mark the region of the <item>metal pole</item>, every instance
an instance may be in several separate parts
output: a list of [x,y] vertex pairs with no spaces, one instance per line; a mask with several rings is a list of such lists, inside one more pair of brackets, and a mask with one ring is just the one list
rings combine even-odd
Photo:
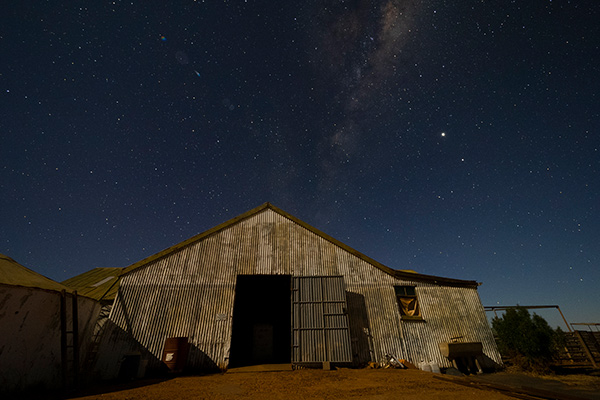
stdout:
[[67,329],[66,296],[66,292],[64,289],[61,291],[60,304],[60,310],[61,342],[61,354],[62,376],[62,382],[63,390],[67,388],[68,361],[67,360]]
[[79,348],[79,342],[78,319],[78,300],[77,291],[74,291],[72,295],[72,332],[73,358],[74,380],[74,385],[77,386],[79,382],[79,363],[80,359]]
[[[553,308],[557,308],[569,332],[573,332],[570,326],[558,305],[544,305],[540,306],[519,306],[526,309],[536,309]],[[516,308],[518,306],[488,306],[484,307],[484,311],[493,311],[497,318],[496,310],[507,310],[512,308]]]
[[570,333],[571,331],[572,333],[572,330],[562,312],[563,311],[561,311],[559,306],[557,304],[556,308],[557,308],[565,323]]

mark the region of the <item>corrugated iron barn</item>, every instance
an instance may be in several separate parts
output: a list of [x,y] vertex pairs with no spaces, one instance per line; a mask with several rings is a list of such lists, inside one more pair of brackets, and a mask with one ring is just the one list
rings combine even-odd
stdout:
[[[320,365],[325,363],[363,365],[370,361],[378,361],[387,354],[416,363],[433,362],[442,367],[452,367],[451,361],[440,352],[440,344],[456,342],[480,343],[483,353],[479,360],[483,367],[492,367],[502,362],[477,291],[478,282],[444,278],[391,269],[364,255],[270,204],[266,203],[218,226],[124,269],[119,281],[118,292],[102,340],[96,367],[104,378],[139,374],[160,366],[164,356],[183,359],[186,368],[223,370],[235,366],[264,363],[290,363],[294,365]],[[175,346],[170,354],[164,351],[170,337],[186,341],[187,347]]]
[[36,389],[54,389],[74,386],[78,381],[80,372],[84,367],[94,325],[101,307],[95,300],[79,295],[74,291],[23,266],[7,256],[0,255],[0,393]]

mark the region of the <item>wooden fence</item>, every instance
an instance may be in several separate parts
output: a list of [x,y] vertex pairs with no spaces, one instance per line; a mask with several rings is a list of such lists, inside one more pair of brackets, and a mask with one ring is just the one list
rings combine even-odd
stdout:
[[561,361],[566,363],[586,365],[590,365],[594,368],[600,368],[600,332],[583,331],[575,330],[572,332],[565,332],[565,347],[564,351],[560,356]]

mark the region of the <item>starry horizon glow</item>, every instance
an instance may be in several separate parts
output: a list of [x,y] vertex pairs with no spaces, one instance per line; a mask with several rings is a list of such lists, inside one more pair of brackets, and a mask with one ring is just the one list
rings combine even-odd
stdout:
[[[266,1],[206,2],[189,0],[166,4],[158,1],[62,5],[21,2],[2,14],[0,88],[2,145],[0,167],[0,252],[58,282],[96,267],[125,267],[268,201],[387,266],[428,274],[484,282],[479,291],[483,305],[559,305],[570,322],[600,322],[600,301],[596,292],[600,278],[600,102],[599,9],[593,1],[470,2],[365,0],[275,4]],[[547,319],[556,326],[562,322],[552,314]]]

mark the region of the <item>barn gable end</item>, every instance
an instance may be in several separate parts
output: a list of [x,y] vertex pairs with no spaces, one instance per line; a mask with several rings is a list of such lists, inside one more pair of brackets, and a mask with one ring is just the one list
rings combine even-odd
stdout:
[[[191,368],[206,369],[227,369],[239,356],[240,350],[232,349],[236,336],[235,307],[236,296],[240,297],[239,276],[316,277],[339,277],[343,283],[347,305],[347,339],[341,339],[349,349],[350,361],[356,365],[379,360],[387,353],[416,362],[433,360],[442,366],[451,366],[440,353],[438,344],[459,336],[466,341],[483,342],[485,355],[494,363],[501,362],[478,295],[476,282],[451,279],[393,270],[358,252],[277,208],[267,203],[236,218],[124,269],[97,366],[107,378],[118,371],[119,354],[138,352],[151,369],[159,366],[167,337],[188,337],[190,347],[186,365]],[[281,327],[273,313],[291,319],[283,308],[269,308],[265,300],[258,300],[254,308],[266,307],[262,314],[257,310],[254,336],[280,337],[273,342],[281,343]],[[414,286],[420,309],[420,318],[401,317],[394,286]],[[264,278],[255,280],[258,298],[266,292],[278,297],[282,287],[274,287]],[[289,338],[289,346],[295,346],[298,338]],[[248,352],[247,358],[263,356]],[[338,333],[345,337],[339,321]],[[271,282],[286,282],[279,278]]]

